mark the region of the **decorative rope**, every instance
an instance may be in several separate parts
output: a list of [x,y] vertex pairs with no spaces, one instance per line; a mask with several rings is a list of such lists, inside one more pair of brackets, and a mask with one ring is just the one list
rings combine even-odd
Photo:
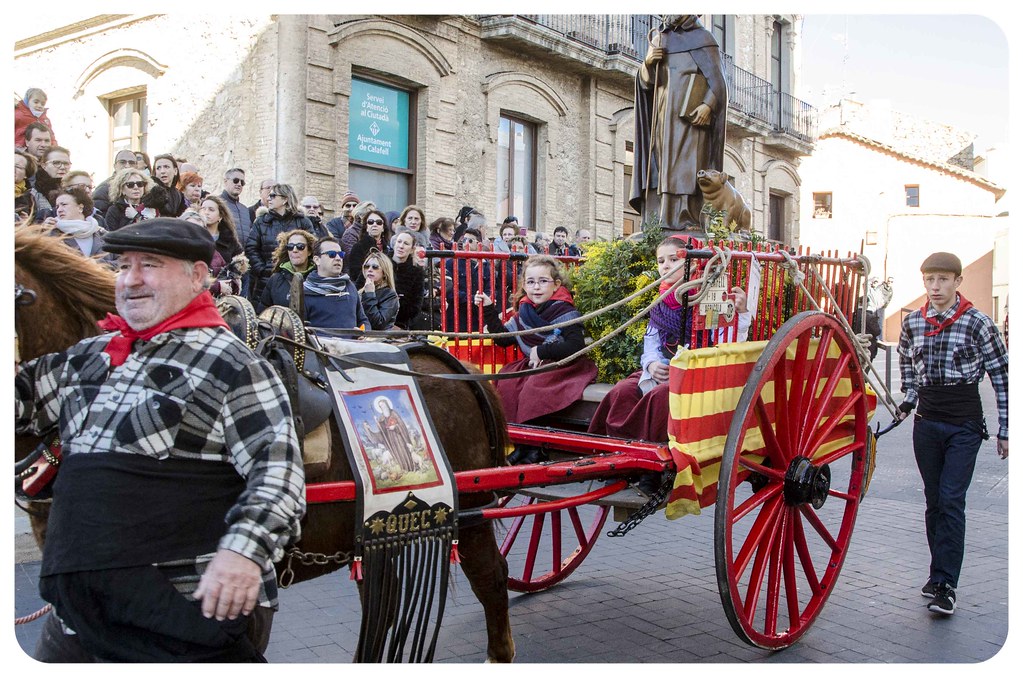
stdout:
[[52,604],[48,604],[39,610],[29,615],[15,618],[15,625],[23,625],[34,621],[46,615],[52,608]]

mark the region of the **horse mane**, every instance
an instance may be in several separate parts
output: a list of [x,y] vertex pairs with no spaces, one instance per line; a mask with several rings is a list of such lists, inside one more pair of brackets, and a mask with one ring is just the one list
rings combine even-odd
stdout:
[[95,259],[86,257],[65,244],[62,238],[50,235],[51,228],[47,226],[26,225],[15,227],[15,269],[17,278],[19,269],[32,277],[35,285],[44,286],[49,296],[66,306],[69,312],[82,320],[82,326],[94,327],[96,322],[115,307],[115,273]]

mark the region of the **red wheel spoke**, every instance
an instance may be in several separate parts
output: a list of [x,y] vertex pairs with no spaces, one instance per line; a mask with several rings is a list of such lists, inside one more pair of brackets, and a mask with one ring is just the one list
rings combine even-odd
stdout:
[[837,540],[832,536],[827,528],[809,505],[804,504],[799,507],[801,512],[821,537],[834,552],[840,550]]
[[828,495],[847,501],[858,501],[858,495],[850,493],[840,492],[836,490],[830,490],[829,488]]
[[784,504],[779,501],[779,510],[772,511],[769,520],[765,534],[758,544],[743,607],[748,617],[753,618],[757,602],[760,596],[761,589],[774,542],[776,538],[781,516],[784,511]]
[[799,433],[797,437],[797,448],[801,448],[807,436],[811,434],[814,428],[812,424],[816,421],[814,413],[815,409],[814,404],[818,399],[817,393],[824,368],[827,362],[828,353],[833,337],[833,331],[826,329],[817,344],[815,356],[804,387],[802,402],[802,417],[796,412],[796,419],[799,423]]
[[865,444],[859,441],[855,441],[826,454],[814,460],[815,465],[819,465],[832,464],[843,457],[865,448]]
[[579,514],[578,509],[572,506],[569,511],[570,520],[572,524],[579,544],[583,545],[588,542],[588,538],[583,527]]
[[522,579],[527,581],[531,579],[535,563],[536,556],[539,549],[539,543],[545,520],[545,514],[541,513],[535,516],[531,535],[523,570]]
[[[527,516],[517,516],[514,520],[506,535],[502,543],[501,550],[502,555],[507,556],[513,543],[514,543]],[[530,498],[526,505],[531,504],[535,502],[535,498]]]
[[741,520],[753,510],[770,499],[780,494],[784,487],[778,483],[764,488],[747,499],[739,506],[734,509],[733,525]]
[[804,574],[810,587],[811,595],[816,596],[821,592],[820,581],[814,569],[811,555],[807,544],[805,535],[799,513],[794,513],[793,528],[794,544],[801,563]]
[[772,540],[770,551],[768,574],[768,583],[765,613],[765,634],[771,636],[776,634],[779,609],[782,573],[782,560],[781,556],[783,544],[788,533],[788,520],[790,512],[790,508],[786,506],[779,513],[779,523]]
[[759,474],[771,480],[779,482],[783,481],[785,475],[783,470],[767,467],[752,461],[747,457],[739,457],[738,464],[744,468]]
[[811,338],[809,332],[804,332],[798,338],[791,370],[790,387],[788,398],[788,407],[786,411],[786,420],[791,423],[790,427],[792,444],[793,449],[798,444],[800,427],[797,425],[800,420],[799,412],[804,408],[808,389],[810,399],[812,400],[814,388],[806,381],[807,357]]
[[800,613],[798,590],[796,578],[794,547],[796,525],[798,524],[798,514],[793,510],[789,510],[789,521],[786,526],[787,532],[784,542],[783,561],[787,609],[790,622],[789,630],[796,628]]
[[775,520],[779,507],[783,506],[783,501],[779,494],[766,503],[752,525],[734,561],[733,569],[736,579],[740,578],[745,571],[756,549],[764,540]]
[[818,398],[815,406],[811,408],[812,414],[806,418],[805,426],[801,436],[801,443],[798,447],[800,455],[807,456],[803,451],[807,449],[815,449],[804,441],[815,435],[818,429],[817,422],[820,421],[833,398],[834,393],[846,372],[850,359],[850,355],[842,355],[839,359],[837,368],[830,374],[822,392]]
[[815,451],[822,445],[827,438],[848,414],[851,410],[863,396],[859,393],[854,392],[847,397],[837,411],[833,412],[826,422],[819,428],[805,449],[800,450],[800,454],[809,458],[813,459]]
[[793,450],[795,446],[791,436],[792,428],[786,414],[788,410],[788,387],[789,381],[786,374],[786,360],[782,359],[776,365],[773,373],[774,395],[774,407],[776,434],[777,438],[781,445],[783,450]]
[[552,550],[552,572],[556,574],[560,572],[562,567],[561,528],[561,511],[551,513]]
[[773,429],[766,410],[766,406],[759,395],[754,407],[758,422],[765,446],[766,455],[773,460],[779,468],[784,468],[789,461],[788,456],[781,447]]

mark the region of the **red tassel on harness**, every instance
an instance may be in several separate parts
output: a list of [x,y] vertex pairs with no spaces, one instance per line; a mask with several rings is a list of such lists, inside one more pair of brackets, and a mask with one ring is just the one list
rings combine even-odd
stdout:
[[350,577],[351,580],[360,581],[363,579],[362,564],[362,557],[356,557],[351,568],[350,567],[351,572]]
[[450,564],[461,564],[460,556],[458,548],[458,540],[453,540],[452,543],[450,555]]

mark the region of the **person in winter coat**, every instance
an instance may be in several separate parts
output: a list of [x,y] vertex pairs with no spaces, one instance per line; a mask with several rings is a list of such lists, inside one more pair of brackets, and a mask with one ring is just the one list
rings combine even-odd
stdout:
[[348,276],[342,272],[344,255],[339,242],[332,238],[322,238],[315,243],[312,257],[316,267],[306,278],[303,285],[305,320],[311,327],[331,329],[340,329],[365,328],[368,323],[357,289]]
[[213,279],[209,291],[215,297],[223,295],[241,294],[241,278],[247,270],[248,266],[243,247],[238,238],[232,216],[226,202],[217,196],[209,195],[200,202],[198,211],[202,216],[205,226],[215,241],[215,253],[209,270]]
[[37,170],[37,161],[32,155],[15,149],[14,154],[14,198],[15,224],[28,220],[39,224],[51,214],[51,206],[44,196],[34,189],[28,180]]
[[395,288],[393,267],[389,258],[378,250],[371,250],[362,264],[362,275],[365,282],[360,290],[361,303],[373,330],[388,330],[394,327],[400,304]]
[[316,239],[307,231],[298,229],[278,235],[278,248],[274,252],[275,269],[262,293],[261,302],[264,307],[276,306],[292,307],[292,291],[296,274],[303,281],[308,274],[316,268],[311,258]]
[[365,231],[346,256],[346,265],[345,270],[355,283],[356,286],[361,288],[364,282],[362,271],[362,263],[373,248],[389,257],[392,252],[390,244],[391,236],[390,229],[385,216],[380,210],[372,209],[363,218]]
[[64,243],[87,257],[102,255],[103,235],[105,231],[91,214],[93,207],[91,196],[85,188],[71,188],[57,196],[54,207],[56,216],[48,219],[43,223],[54,227],[51,235],[64,238]]
[[45,92],[38,88],[29,88],[26,92],[24,98],[15,105],[14,110],[15,125],[14,130],[14,147],[22,147],[25,143],[25,132],[28,125],[35,122],[43,123],[50,131],[51,135],[50,145],[58,145],[52,123],[48,117],[46,105],[48,98]]
[[454,250],[454,236],[456,229],[456,225],[454,220],[448,217],[440,217],[430,224],[429,249],[438,250]]
[[406,232],[397,235],[394,242],[394,251],[392,255],[394,274],[393,279],[399,302],[399,308],[394,324],[401,329],[412,329],[412,324],[420,312],[425,294],[424,287],[425,272],[423,267],[416,263],[415,248],[415,240],[411,232]]
[[273,184],[268,197],[268,211],[255,220],[245,244],[245,251],[250,263],[251,279],[251,298],[258,311],[262,310],[261,299],[263,290],[273,271],[274,265],[274,252],[278,245],[277,237],[282,233],[301,228],[313,234],[313,225],[303,213],[294,190],[288,184]]
[[115,231],[127,225],[165,215],[163,211],[167,197],[166,190],[135,168],[127,168],[116,172],[109,186],[109,195],[111,202],[104,217],[104,225],[108,231]]

